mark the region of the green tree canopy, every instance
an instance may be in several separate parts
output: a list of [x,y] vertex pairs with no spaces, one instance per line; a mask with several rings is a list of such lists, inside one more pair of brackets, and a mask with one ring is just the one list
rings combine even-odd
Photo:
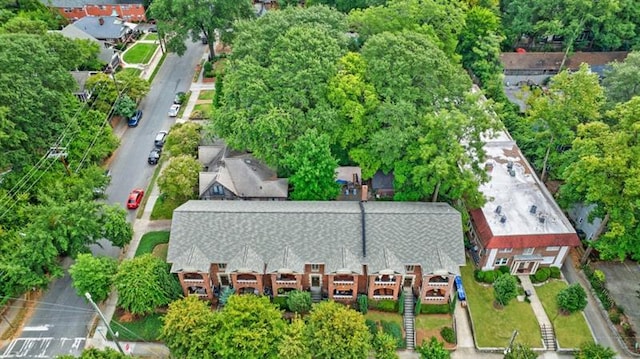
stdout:
[[178,123],[172,126],[167,138],[164,148],[164,150],[168,152],[173,156],[189,155],[194,156],[197,154],[197,148],[201,137],[200,133],[201,127],[199,124],[192,122],[186,122],[184,123]]
[[605,78],[603,80],[603,84],[608,101],[613,104],[626,102],[635,96],[640,95],[640,51],[635,51],[630,53],[623,62],[613,62],[610,67],[606,72]]
[[207,304],[196,296],[190,296],[170,303],[167,313],[163,318],[163,324],[161,336],[173,356],[188,359],[209,359],[214,357],[210,343],[215,332],[215,314]]
[[278,347],[283,338],[286,329],[286,325],[279,310],[271,303],[268,297],[260,297],[252,295],[232,295],[229,299],[221,312],[217,315],[217,329],[211,341],[217,358],[249,358],[278,358]]
[[306,341],[313,358],[321,359],[325,358],[364,359],[368,357],[371,347],[371,335],[366,325],[362,314],[333,301],[319,303],[315,305],[308,318],[305,334]]
[[517,282],[516,278],[512,275],[508,274],[503,274],[498,277],[493,284],[494,291],[494,295],[497,303],[504,306],[508,304],[511,300],[516,298],[517,294]]
[[73,285],[79,296],[84,297],[85,293],[89,292],[95,302],[101,302],[107,299],[110,293],[113,283],[113,279],[117,271],[118,265],[116,259],[109,257],[95,257],[90,254],[81,254],[76,258],[76,262],[70,267],[69,272],[71,276]]
[[580,346],[580,350],[575,354],[575,359],[612,359],[616,357],[616,353],[613,349],[591,342],[590,343],[586,343]]
[[307,291],[302,291],[297,290],[289,292],[287,299],[287,307],[292,311],[298,313],[306,313],[310,311],[312,302],[311,301],[311,294]]
[[416,347],[416,350],[420,355],[422,359],[450,359],[450,352],[444,348],[444,343],[438,341],[435,337],[431,337],[430,341],[424,341],[420,346]]
[[174,275],[170,274],[167,263],[149,253],[144,255],[123,261],[120,265],[117,273],[114,279],[115,286],[118,291],[118,306],[135,315],[152,313],[156,308],[167,305],[174,300],[181,296],[182,291],[177,279]]
[[283,338],[278,347],[278,358],[285,359],[312,359],[311,355],[304,339],[305,322],[297,316],[287,327]]
[[526,345],[520,343],[516,343],[511,347],[509,351],[505,354],[504,359],[534,359],[538,357],[538,354]]
[[560,309],[569,313],[573,313],[579,311],[584,310],[587,304],[587,295],[583,287],[579,283],[575,283],[561,290],[558,294],[556,299],[557,299],[558,306]]
[[162,194],[175,201],[182,203],[193,198],[197,195],[196,191],[198,178],[202,165],[193,157],[189,155],[181,155],[176,157],[172,157],[169,161],[168,165],[164,168],[158,180],[158,186]]

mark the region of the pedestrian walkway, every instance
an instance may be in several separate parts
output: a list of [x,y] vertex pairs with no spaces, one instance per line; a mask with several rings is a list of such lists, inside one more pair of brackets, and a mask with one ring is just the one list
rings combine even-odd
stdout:
[[456,307],[454,313],[455,320],[456,326],[457,342],[457,346],[458,350],[467,348],[471,348],[475,350],[475,345],[471,325],[466,307],[463,307],[461,302],[457,300]]
[[[176,119],[176,123],[183,123],[189,120],[190,115],[193,111],[198,101],[199,96],[201,91],[211,90],[215,90],[215,82],[207,83],[202,82],[202,70],[198,77],[198,82],[192,83],[189,90],[191,93],[188,101],[185,105],[182,117]],[[208,54],[206,51],[202,59],[208,59]]]
[[541,329],[541,334],[543,338],[543,341],[547,350],[557,350],[557,345],[555,335],[553,331],[553,327],[549,319],[530,279],[527,275],[519,276],[522,287],[529,296],[528,297],[530,301],[531,307],[536,317]]

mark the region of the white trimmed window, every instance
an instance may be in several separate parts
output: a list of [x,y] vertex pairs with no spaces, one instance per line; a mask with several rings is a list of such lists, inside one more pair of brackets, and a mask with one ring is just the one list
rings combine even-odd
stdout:
[[314,272],[319,272],[320,270],[320,264],[311,264],[310,267],[311,267],[311,271]]
[[558,246],[548,246],[550,247],[546,247],[546,251],[552,252],[555,251],[559,251],[560,249],[560,247]]
[[405,271],[408,273],[413,273],[415,269],[415,266],[413,265],[406,265],[405,267]]
[[499,266],[502,265],[507,265],[508,261],[508,258],[499,258],[495,260],[495,265]]
[[532,255],[534,253],[535,249],[536,248],[525,248],[523,251],[523,255]]
[[513,250],[513,248],[501,248],[500,250],[499,248],[499,253],[511,253]]
[[219,270],[222,271],[224,271],[226,268],[226,263],[218,263],[217,265]]

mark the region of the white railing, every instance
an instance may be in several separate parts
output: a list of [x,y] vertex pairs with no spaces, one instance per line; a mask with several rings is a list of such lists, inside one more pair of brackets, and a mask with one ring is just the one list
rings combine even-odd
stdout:
[[428,296],[423,299],[425,301],[440,301],[445,300],[446,297],[442,296]]
[[449,282],[428,282],[427,284],[428,286],[445,287],[449,285]]
[[237,279],[237,283],[240,284],[257,284],[257,280],[255,279]]
[[376,284],[374,285],[392,286],[396,285],[398,283],[395,281],[380,281],[376,280],[374,283]]
[[204,283],[204,280],[202,279],[183,279],[184,283],[193,283],[195,284]]
[[192,293],[194,294],[198,297],[202,298],[203,297],[207,297],[209,296],[205,293],[206,294],[200,293]]
[[353,297],[353,295],[339,295],[335,294],[334,296],[333,294],[333,299],[352,299]]
[[276,283],[278,284],[291,285],[295,285],[297,284],[297,280],[293,279],[294,280],[288,279],[276,279]]
[[373,295],[373,299],[379,300],[384,299],[395,299],[393,295]]
[[354,284],[354,281],[352,280],[336,280],[332,282],[334,283],[332,284],[337,285],[350,285]]

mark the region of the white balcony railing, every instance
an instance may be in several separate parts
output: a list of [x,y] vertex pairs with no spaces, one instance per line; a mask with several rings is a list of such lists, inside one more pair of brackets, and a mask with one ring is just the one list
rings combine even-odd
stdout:
[[334,296],[333,294],[333,299],[352,299],[353,297],[353,295],[341,295],[335,294]]
[[374,283],[375,285],[390,286],[394,286],[399,282],[395,281],[380,281],[376,280]]
[[393,295],[373,295],[373,299],[379,300],[384,299],[395,299]]
[[191,284],[203,284],[204,282],[204,280],[202,279],[183,279],[184,283]]
[[427,301],[441,301],[446,299],[446,297],[442,296],[427,296],[422,300]]
[[257,280],[255,279],[238,279],[237,282],[239,284],[257,284]]
[[276,279],[276,283],[278,284],[287,285],[295,285],[297,284],[297,280],[293,279]]
[[350,285],[354,284],[354,281],[352,280],[336,280],[332,282],[334,283],[332,284],[337,285]]
[[428,286],[437,287],[445,287],[449,286],[449,282],[428,282],[427,284]]
[[209,296],[205,293],[194,293],[197,297],[201,298],[203,297],[207,297]]

